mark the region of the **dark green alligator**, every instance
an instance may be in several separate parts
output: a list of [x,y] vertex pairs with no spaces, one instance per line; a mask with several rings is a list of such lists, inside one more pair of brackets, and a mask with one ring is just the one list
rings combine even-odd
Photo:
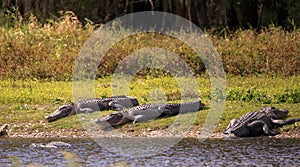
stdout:
[[114,97],[102,98],[96,98],[86,99],[76,102],[61,106],[55,112],[48,116],[46,116],[46,121],[51,122],[57,120],[61,118],[73,115],[80,113],[90,113],[95,111],[110,110],[122,110],[123,108],[127,108],[139,105],[137,98],[135,98],[128,96],[112,96]]
[[269,136],[273,136],[279,134],[279,132],[275,132],[271,130],[274,128],[279,127],[286,125],[293,124],[296,122],[300,121],[300,118],[287,120],[283,120],[283,118],[287,117],[288,113],[288,110],[282,109],[277,109],[274,107],[265,107],[258,111],[254,111],[247,113],[239,118],[231,120],[230,123],[227,128],[224,132],[224,134],[229,135],[234,135],[238,137],[249,137],[265,135]]
[[111,126],[115,126],[125,124],[131,122],[135,123],[138,122],[142,122],[158,118],[163,118],[172,116],[176,115],[180,113],[194,112],[199,110],[204,109],[204,105],[199,98],[196,100],[198,101],[179,104],[171,104],[173,103],[165,104],[149,104],[138,106],[125,110],[113,113],[108,115],[108,116],[95,120],[95,123],[104,125],[106,122]]

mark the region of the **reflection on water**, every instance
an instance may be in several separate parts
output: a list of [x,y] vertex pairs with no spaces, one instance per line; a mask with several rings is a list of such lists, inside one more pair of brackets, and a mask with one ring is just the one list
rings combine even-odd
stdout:
[[[77,166],[75,165],[84,166],[150,166],[239,166],[243,165],[264,166],[300,166],[300,139],[280,139],[274,138],[262,137],[260,138],[236,139],[212,139],[201,142],[196,139],[184,139],[179,143],[171,148],[149,156],[126,156],[125,152],[118,153],[118,148],[133,144],[131,142],[140,143],[146,138],[138,138],[127,140],[124,139],[122,145],[116,145],[114,149],[106,148],[99,145],[91,139],[21,139],[17,138],[13,139],[0,139],[0,166],[10,166],[33,165],[38,166],[42,165],[49,166]],[[33,143],[46,143],[61,140],[72,145],[66,148],[29,147]],[[154,143],[161,144],[163,148],[165,142],[172,139],[165,138],[161,139],[152,139]],[[113,145],[114,140],[111,140],[103,138],[104,142],[113,142],[108,145]],[[151,145],[139,147],[147,150],[151,149]]]

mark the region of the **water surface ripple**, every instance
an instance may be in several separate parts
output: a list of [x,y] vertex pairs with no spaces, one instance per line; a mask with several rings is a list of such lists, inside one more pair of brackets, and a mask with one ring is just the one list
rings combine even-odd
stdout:
[[[90,139],[28,139],[18,138],[0,139],[0,166],[20,166],[33,165],[38,166],[42,165],[47,166],[71,166],[75,165],[84,166],[113,166],[117,165],[124,166],[209,166],[294,166],[300,166],[300,139],[285,139],[262,137],[257,138],[235,139],[210,139],[203,142],[196,139],[184,139],[179,143],[171,148],[149,156],[140,157],[129,156],[118,153],[116,149],[112,152],[98,145],[97,143]],[[30,147],[31,143],[48,143],[52,141],[63,141],[71,144],[71,147],[63,148]],[[155,139],[155,142],[166,142],[169,140],[165,139]],[[133,140],[124,140],[130,142]],[[140,141],[145,140],[141,138]]]

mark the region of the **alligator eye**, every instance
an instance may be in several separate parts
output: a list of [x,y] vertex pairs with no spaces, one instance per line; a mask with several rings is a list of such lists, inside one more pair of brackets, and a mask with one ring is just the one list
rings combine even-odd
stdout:
[[61,110],[69,107],[65,105],[64,105],[60,107],[59,106],[59,110]]

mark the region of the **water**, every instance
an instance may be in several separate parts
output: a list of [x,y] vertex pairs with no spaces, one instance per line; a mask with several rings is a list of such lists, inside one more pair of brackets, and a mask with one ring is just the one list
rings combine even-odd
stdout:
[[[196,139],[183,139],[176,145],[166,150],[147,156],[126,156],[123,151],[120,155],[117,151],[118,146],[113,150],[100,146],[94,141],[90,139],[24,139],[20,138],[4,139],[0,139],[0,166],[25,166],[29,165],[40,166],[104,166],[181,166],[269,166],[300,166],[300,139],[281,139],[275,138],[261,137],[259,138],[235,139],[212,139],[202,142]],[[71,147],[61,148],[31,147],[31,143],[47,143],[60,140],[71,144]],[[162,139],[153,139],[154,143],[163,143],[171,139],[164,138]],[[134,142],[138,143],[138,139],[143,143],[144,138],[136,138]],[[116,142],[112,139],[99,139],[108,142]],[[129,140],[121,139],[129,144],[134,141],[131,139]],[[144,150],[149,150],[144,145]]]

